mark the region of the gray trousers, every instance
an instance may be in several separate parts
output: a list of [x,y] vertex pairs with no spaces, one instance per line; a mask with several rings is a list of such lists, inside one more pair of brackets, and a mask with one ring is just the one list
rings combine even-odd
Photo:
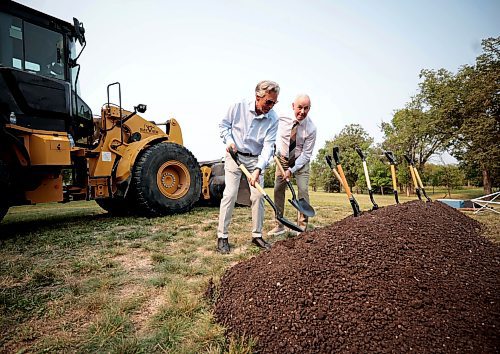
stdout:
[[[297,184],[298,190],[298,194],[297,198],[299,199],[304,198],[309,204],[309,195],[308,191],[310,172],[310,164],[308,163],[293,174],[295,178]],[[278,210],[282,213],[284,212],[285,198],[285,192],[288,187],[283,177],[279,168],[276,168],[275,178],[274,197],[274,201]],[[297,211],[297,221],[299,226],[305,229],[308,221],[308,217],[301,213]],[[276,220],[277,225],[280,223]]]
[[[219,221],[217,231],[218,238],[228,238],[228,230],[238,193],[241,177],[243,173],[228,152],[226,153],[225,162],[225,187],[220,205]],[[250,195],[252,218],[252,237],[262,237],[262,231],[264,219],[264,196],[255,188],[250,186]],[[240,162],[252,173],[256,166],[258,157],[249,157],[238,155]],[[263,187],[263,181],[264,171],[262,171],[259,180],[259,184]]]

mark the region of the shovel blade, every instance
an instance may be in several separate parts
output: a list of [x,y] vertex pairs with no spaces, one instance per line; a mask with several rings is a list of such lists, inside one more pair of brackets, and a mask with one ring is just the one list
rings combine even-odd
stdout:
[[277,218],[277,220],[285,226],[295,231],[300,232],[304,232],[304,230],[290,221],[283,217],[278,215]]
[[268,195],[264,195],[265,200],[269,203],[275,212],[276,219],[280,222],[285,226],[293,230],[300,232],[305,232],[301,228],[294,224],[290,221],[283,217],[276,207],[274,203]]
[[315,211],[309,203],[303,198],[302,198],[298,200],[294,199],[289,199],[290,204],[301,213],[308,217],[312,217],[315,216]]

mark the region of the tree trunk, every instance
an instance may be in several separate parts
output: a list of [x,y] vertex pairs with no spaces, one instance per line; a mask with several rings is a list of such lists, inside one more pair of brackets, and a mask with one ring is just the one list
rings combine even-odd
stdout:
[[491,177],[488,170],[484,168],[483,168],[482,172],[483,178],[483,186],[485,195],[493,194],[492,193],[492,188]]
[[383,197],[384,193],[384,188],[385,187],[381,186],[381,194]]

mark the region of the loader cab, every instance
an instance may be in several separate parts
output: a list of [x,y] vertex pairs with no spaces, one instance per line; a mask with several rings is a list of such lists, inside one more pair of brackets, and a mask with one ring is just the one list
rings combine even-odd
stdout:
[[80,67],[76,62],[78,55],[77,42],[84,46],[83,26],[71,24],[12,1],[1,1],[0,6],[0,124],[13,124],[30,129],[67,132],[71,134],[75,140],[84,144],[93,133],[92,113],[89,107],[79,96],[78,76]]

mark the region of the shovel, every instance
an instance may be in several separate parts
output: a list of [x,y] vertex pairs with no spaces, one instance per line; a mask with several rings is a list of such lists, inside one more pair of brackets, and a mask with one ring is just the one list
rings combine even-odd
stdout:
[[[417,183],[418,181],[418,185],[420,188],[420,190],[428,201],[432,201],[431,198],[429,198],[424,188],[422,181],[416,168],[414,165],[414,164],[413,160],[409,159],[409,157],[405,155],[405,157],[413,170],[413,172],[416,178]],[[419,198],[420,199],[421,199],[420,195]]]
[[[271,199],[257,181],[254,186],[259,192],[263,194],[264,198],[266,199],[273,209],[275,213],[277,220],[285,226],[289,228],[298,232],[303,232],[305,231],[290,221],[283,217],[272,200]],[[229,152],[231,156],[238,166],[248,179],[251,179],[252,177],[250,173],[244,165],[240,163],[235,151],[229,148]]]
[[389,161],[391,170],[391,174],[393,187],[393,190],[395,198],[397,204],[399,204],[398,194],[397,187],[396,174],[395,167],[396,163],[395,158],[392,152],[393,151],[387,151],[386,150],[385,155]]
[[[297,199],[296,194],[292,185],[292,184],[287,177],[286,182],[292,194],[292,199],[288,199],[289,203],[301,213],[308,217],[311,217],[315,216],[315,211],[311,205],[303,198]],[[283,177],[285,176],[285,172],[278,157],[274,154],[274,159]]]
[[345,177],[342,167],[340,163],[339,153],[339,149],[337,146],[333,148],[333,158],[335,161],[337,167],[336,171],[334,167],[330,156],[326,156],[326,160],[332,171],[336,177],[340,182],[344,188],[348,197],[353,210],[353,215],[356,217],[361,214],[358,204],[351,192],[350,188]]
[[361,157],[363,165],[364,171],[365,176],[368,190],[370,199],[373,205],[372,211],[378,209],[378,206],[374,200],[373,194],[373,190],[372,190],[366,161],[366,157],[363,152],[359,147],[354,148],[360,157]]
[[413,164],[413,160],[411,159],[405,154],[404,157],[408,163],[409,168],[413,183],[415,187],[415,191],[419,200],[423,200],[422,199],[418,182],[417,181],[416,175]]

